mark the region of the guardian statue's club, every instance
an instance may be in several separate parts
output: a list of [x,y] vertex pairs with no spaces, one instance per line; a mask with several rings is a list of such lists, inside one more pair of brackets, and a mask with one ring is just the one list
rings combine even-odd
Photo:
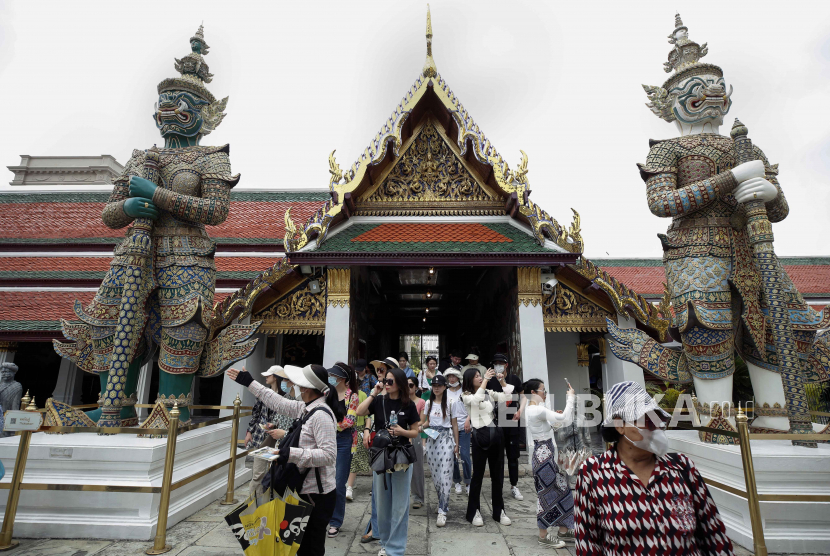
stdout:
[[[789,208],[777,178],[778,166],[769,164],[765,154],[748,140],[746,127],[736,120],[730,137],[719,134],[719,127],[730,108],[732,87],[727,85],[721,67],[700,62],[709,49],[689,39],[688,30],[678,15],[669,42],[674,45],[664,66],[670,77],[661,87],[643,85],[650,101],[647,105],[659,118],[676,124],[681,136],[663,141],[651,141],[646,164],[638,164],[652,214],[673,220],[666,234],[660,234],[667,280],[666,297],[662,305],[665,316],[671,320],[672,333],[682,344],[682,351],[665,348],[640,331],[618,328],[609,321],[613,353],[666,380],[694,383],[702,425],[734,432],[731,403],[736,351],[748,364],[755,397],[754,429],[813,433],[803,384],[829,380],[830,355],[826,336],[817,336],[817,330],[830,326],[830,312],[818,313],[807,305],[778,262],[774,252],[771,222],[779,222],[788,216]],[[726,444],[734,440],[724,435],[700,433],[704,440]]]
[[[164,147],[133,151],[122,175],[114,181],[114,188],[101,218],[110,229],[129,226],[125,239],[116,248],[110,269],[91,304],[85,308],[77,301],[74,308],[79,321],[62,322],[64,334],[72,343],[54,342],[58,353],[76,363],[82,370],[100,375],[102,388],[99,409],[87,415],[100,426],[129,426],[137,424],[134,406],[140,367],[154,356],[157,346],[160,372],[157,406],[149,419],[166,415],[165,407],[177,401],[183,425],[188,421],[194,372],[201,377],[215,376],[232,363],[250,354],[256,342],[248,340],[257,326],[233,326],[212,338],[213,305],[215,284],[214,243],[207,235],[205,225],[219,225],[227,219],[231,189],[239,182],[239,175],[231,175],[228,145],[218,147],[200,146],[200,141],[222,122],[228,98],[217,100],[205,86],[213,77],[203,57],[209,49],[201,27],[190,40],[192,52],[174,63],[181,76],[165,79],[158,86],[158,100],[153,118],[164,140]],[[88,424],[86,416],[67,410],[63,416]]]

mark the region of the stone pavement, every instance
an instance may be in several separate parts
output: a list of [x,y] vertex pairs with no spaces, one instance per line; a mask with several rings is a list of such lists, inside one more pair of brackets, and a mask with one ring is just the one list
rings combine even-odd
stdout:
[[[511,497],[508,489],[504,489],[506,512],[513,522],[511,526],[503,526],[489,518],[491,511],[489,478],[485,479],[482,496],[482,512],[485,522],[485,527],[472,527],[464,518],[467,501],[466,494],[456,495],[453,490],[446,528],[436,528],[436,498],[430,477],[426,481],[427,502],[425,506],[417,510],[410,510],[409,534],[406,555],[456,556],[460,554],[471,556],[575,556],[573,547],[557,550],[542,549],[536,541],[536,499],[532,479],[527,472],[527,466],[523,464],[519,486],[525,498],[520,503]],[[243,554],[237,541],[223,519],[230,507],[220,505],[218,500],[167,531],[167,542],[174,547],[168,554],[172,556],[237,556]],[[20,539],[21,546],[7,553],[13,556],[140,556],[153,542],[92,540]],[[369,519],[369,489],[371,482],[370,477],[357,477],[354,502],[347,503],[346,517],[339,536],[326,542],[326,556],[365,556],[378,553],[379,543],[360,544],[360,538]],[[247,496],[248,484],[237,487],[236,497],[241,500]],[[736,546],[736,556],[748,556],[752,554]]]

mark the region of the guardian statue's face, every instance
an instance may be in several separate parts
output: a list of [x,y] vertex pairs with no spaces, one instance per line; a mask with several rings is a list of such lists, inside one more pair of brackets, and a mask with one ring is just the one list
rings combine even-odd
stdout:
[[731,99],[732,89],[730,85],[728,94],[724,79],[720,76],[703,74],[691,77],[683,81],[668,91],[669,97],[673,99],[671,111],[673,116],[680,122],[689,125],[710,123],[715,126],[721,125],[731,106]]
[[160,93],[154,116],[157,127],[165,138],[169,135],[175,135],[187,137],[194,137],[201,133],[204,122],[202,111],[202,106],[208,106],[208,102],[190,93],[181,91],[169,91]]
[[14,380],[14,374],[11,370],[5,369],[4,368],[0,374],[0,380],[3,382],[10,382]]

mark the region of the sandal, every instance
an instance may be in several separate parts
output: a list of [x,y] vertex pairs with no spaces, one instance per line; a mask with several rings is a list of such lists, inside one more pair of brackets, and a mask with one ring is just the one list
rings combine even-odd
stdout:
[[332,538],[336,537],[339,533],[339,528],[335,527],[331,526],[333,527],[329,527],[327,534],[328,538]]

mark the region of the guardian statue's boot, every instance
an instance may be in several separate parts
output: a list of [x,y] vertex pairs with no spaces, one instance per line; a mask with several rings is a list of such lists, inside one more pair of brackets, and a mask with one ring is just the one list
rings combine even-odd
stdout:
[[86,309],[77,301],[74,309],[79,321],[62,322],[64,335],[75,342],[54,342],[58,353],[76,363],[79,368],[101,376],[102,388],[99,409],[88,415],[100,426],[135,426],[136,387],[141,366],[153,358],[158,347],[159,385],[157,402],[170,406],[177,400],[182,424],[189,422],[194,372],[203,378],[216,375],[233,362],[249,355],[256,341],[247,341],[257,326],[236,327],[210,340],[215,284],[214,243],[208,236],[204,226],[221,224],[228,216],[231,189],[239,182],[239,175],[231,175],[228,145],[216,147],[200,146],[200,140],[222,122],[228,98],[217,100],[204,85],[213,79],[203,55],[209,53],[201,25],[191,41],[192,52],[174,64],[180,76],[163,80],[158,86],[159,98],[153,118],[164,140],[164,147],[133,151],[122,175],[115,180],[113,192],[102,213],[103,222],[113,230],[130,226],[92,303]]
[[[804,388],[804,383],[830,380],[827,338],[816,338],[817,331],[830,325],[830,313],[810,309],[774,257],[770,222],[783,221],[789,209],[778,179],[778,165],[770,165],[763,151],[747,142],[750,151],[740,156],[736,150],[737,139],[719,134],[719,127],[730,108],[732,88],[727,86],[720,67],[699,61],[709,49],[688,39],[688,30],[678,15],[669,42],[674,45],[664,66],[670,77],[661,87],[643,86],[650,101],[647,105],[658,117],[676,124],[681,136],[663,141],[651,141],[646,163],[638,166],[645,185],[649,208],[654,215],[673,219],[666,235],[660,234],[667,281],[666,313],[670,318],[673,335],[682,343],[682,351],[665,348],[638,330],[620,329],[610,323],[611,349],[620,358],[634,362],[658,377],[677,382],[693,382],[702,425],[735,432],[731,403],[736,352],[748,363],[755,396],[755,428],[781,431],[812,432]],[[785,352],[793,353],[791,366],[779,364],[781,327],[776,319],[782,315],[788,319]],[[735,438],[702,432],[702,440],[731,444]],[[746,208],[755,205],[767,211],[762,226]],[[759,269],[761,260],[773,261]]]

